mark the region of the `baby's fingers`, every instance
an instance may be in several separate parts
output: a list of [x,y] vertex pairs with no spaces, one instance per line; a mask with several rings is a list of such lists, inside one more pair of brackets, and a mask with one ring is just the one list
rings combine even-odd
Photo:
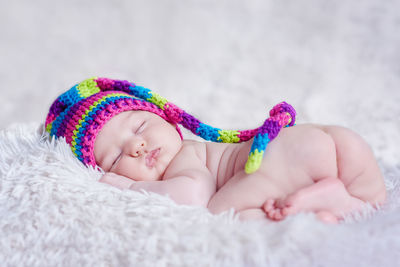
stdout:
[[100,182],[105,183],[111,185],[120,189],[129,189],[129,188],[134,182],[133,180],[123,176],[118,175],[114,173],[109,172],[105,174],[104,174],[99,181]]

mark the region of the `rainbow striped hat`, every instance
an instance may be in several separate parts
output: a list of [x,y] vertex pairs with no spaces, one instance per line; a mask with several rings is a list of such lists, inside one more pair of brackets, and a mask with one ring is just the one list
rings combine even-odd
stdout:
[[260,167],[267,144],[277,136],[281,128],[294,125],[296,113],[292,106],[284,102],[277,104],[270,112],[270,116],[261,127],[249,130],[223,130],[207,125],[170,102],[156,93],[148,89],[127,81],[93,77],[75,85],[56,99],[51,106],[45,122],[46,131],[53,137],[65,137],[66,142],[70,145],[73,153],[80,161],[87,165],[96,166],[94,154],[94,144],[97,135],[106,122],[119,113],[130,110],[141,110],[155,113],[175,126],[182,138],[178,125],[183,126],[194,134],[208,141],[230,143],[238,143],[247,141],[254,137],[248,160],[245,167],[246,174],[254,172]]

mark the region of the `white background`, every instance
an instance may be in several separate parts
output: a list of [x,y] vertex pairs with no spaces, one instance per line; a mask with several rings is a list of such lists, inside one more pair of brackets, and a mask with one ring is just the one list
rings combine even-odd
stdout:
[[207,123],[221,128],[238,129],[257,127],[266,118],[268,109],[284,99],[298,110],[298,122],[332,123],[339,124],[355,129],[369,141],[375,150],[383,149],[387,159],[394,160],[398,155],[391,144],[399,141],[400,89],[400,3],[395,1],[316,1],[281,0],[277,1],[202,0],[140,1],[119,0],[115,1],[89,1],[15,0],[1,3],[0,10],[0,91],[0,129],[16,122],[43,122],[51,102],[62,92],[82,80],[92,76],[101,76],[128,80],[152,89]]

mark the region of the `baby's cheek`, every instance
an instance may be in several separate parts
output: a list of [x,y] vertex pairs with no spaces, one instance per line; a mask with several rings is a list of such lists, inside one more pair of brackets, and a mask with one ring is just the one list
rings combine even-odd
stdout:
[[130,162],[128,159],[124,158],[120,160],[112,170],[112,172],[116,173],[116,174],[120,175],[136,180],[133,174],[138,173],[137,168],[133,163],[135,162]]

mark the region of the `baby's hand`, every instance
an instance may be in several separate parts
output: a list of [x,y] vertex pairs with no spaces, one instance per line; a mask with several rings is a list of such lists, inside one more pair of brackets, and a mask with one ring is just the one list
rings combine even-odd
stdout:
[[114,173],[109,172],[105,174],[104,174],[99,181],[103,183],[106,183],[116,187],[122,190],[123,189],[130,189],[130,187],[135,181],[124,176],[118,175]]

